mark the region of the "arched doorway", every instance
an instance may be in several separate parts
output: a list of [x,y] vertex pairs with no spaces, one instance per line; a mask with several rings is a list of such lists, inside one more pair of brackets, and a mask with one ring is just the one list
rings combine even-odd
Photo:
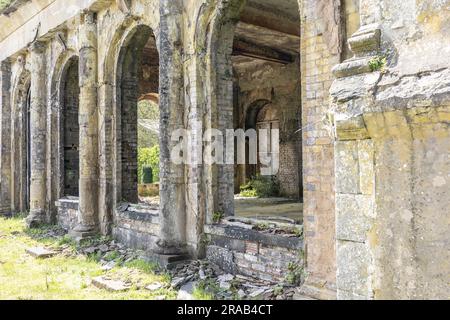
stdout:
[[61,166],[62,192],[61,196],[68,197],[79,197],[79,123],[78,119],[79,101],[79,95],[78,58],[73,56],[67,63],[61,77],[60,100],[61,107],[60,122],[60,139],[62,159]]
[[[256,1],[247,1],[232,1],[220,7],[221,11],[214,22],[210,45],[211,61],[211,78],[212,84],[211,99],[212,117],[211,126],[224,130],[232,128],[237,129],[250,129],[249,123],[253,123],[251,129],[268,131],[269,138],[276,130],[278,138],[270,144],[278,146],[279,152],[274,153],[266,148],[265,154],[271,157],[277,155],[278,169],[269,174],[263,174],[253,166],[244,166],[250,171],[243,175],[235,165],[219,165],[212,186],[217,184],[214,209],[226,216],[243,214],[240,210],[235,198],[277,198],[276,203],[280,200],[297,204],[286,212],[273,207],[267,213],[273,215],[287,216],[298,222],[302,220],[303,187],[302,182],[302,129],[300,54],[300,13],[298,0],[268,0]],[[266,102],[270,102],[272,108],[277,115],[276,126],[263,127],[264,122],[257,126],[257,117]],[[256,205],[251,215],[256,216],[264,210]],[[258,189],[251,185],[252,180],[256,181],[253,185],[263,185],[264,192],[260,193]],[[254,169],[254,177],[246,175]],[[257,106],[263,101],[263,106]],[[252,192],[241,192],[248,190]]]
[[[145,25],[139,25],[131,30],[122,45],[117,63],[116,82],[116,98],[117,106],[116,113],[117,167],[116,174],[120,183],[116,197],[118,202],[125,202],[134,204],[143,203],[145,199],[139,198],[138,186],[142,179],[142,163],[148,163],[148,149],[159,146],[158,136],[146,127],[143,123],[153,122],[159,125],[159,109],[158,105],[159,87],[159,55],[154,34],[151,28]],[[156,182],[159,165],[159,160],[152,170]],[[153,158],[159,159],[159,154],[154,154]],[[145,98],[152,97],[152,99]]]
[[13,98],[11,139],[12,143],[12,190],[12,212],[28,212],[30,200],[30,175],[31,177],[30,164],[30,100],[30,74],[27,70],[23,70],[19,76],[14,88]]

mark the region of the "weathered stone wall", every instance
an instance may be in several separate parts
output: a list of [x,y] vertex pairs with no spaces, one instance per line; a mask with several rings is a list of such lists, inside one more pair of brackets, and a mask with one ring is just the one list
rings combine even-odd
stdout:
[[[362,27],[349,40],[355,58],[346,61],[334,69],[337,78],[331,90],[336,123],[336,160],[337,202],[336,206],[337,250],[337,279],[338,299],[446,299],[450,294],[445,278],[449,276],[449,256],[444,244],[449,242],[448,232],[449,220],[445,213],[449,204],[448,187],[449,116],[450,84],[448,59],[441,59],[449,49],[448,11],[442,10],[449,2],[422,1],[390,2],[366,1],[361,7]],[[381,57],[386,57],[386,63],[373,65],[374,61],[380,61]]]
[[220,225],[208,225],[205,229],[208,243],[207,248],[207,259],[219,265],[227,272],[235,274],[241,274],[273,282],[286,281],[288,274],[289,265],[294,266],[304,266],[303,240],[295,237],[289,238],[281,236],[264,234],[260,232],[239,227]]
[[[33,163],[33,210],[43,220],[53,220],[57,210],[55,203],[63,194],[61,184],[63,151],[60,144],[61,75],[70,56],[80,56],[80,68],[85,106],[83,122],[91,129],[84,136],[84,150],[94,142],[95,146],[83,157],[87,164],[84,194],[79,197],[84,210],[59,213],[61,223],[69,228],[87,217],[102,234],[110,234],[114,226],[116,236],[138,247],[155,241],[157,233],[163,253],[188,251],[194,256],[203,256],[205,246],[202,242],[203,227],[215,211],[233,214],[233,166],[176,166],[167,161],[173,144],[169,137],[174,129],[226,128],[232,121],[232,74],[230,59],[234,29],[243,1],[178,1],[136,0],[128,7],[121,2],[109,1],[48,0],[29,2],[8,17],[0,15],[1,107],[1,178],[2,212],[7,212],[9,194],[12,212],[26,211],[30,206],[28,169]],[[396,1],[374,0],[356,1],[332,1],[301,0],[301,95],[302,99],[304,206],[306,265],[308,273],[307,287],[319,290],[337,288],[339,298],[441,298],[449,296],[447,282],[449,266],[448,245],[448,143],[450,27],[449,1],[419,0]],[[160,94],[162,121],[162,201],[158,233],[154,231],[156,223],[124,217],[116,210],[123,188],[120,145],[121,121],[117,96],[117,67],[121,49],[139,25],[151,27],[161,54]],[[33,140],[27,141],[28,94],[32,82]],[[352,53],[358,56],[335,69],[336,80],[331,91],[333,101],[330,115],[329,90],[333,80],[331,69]],[[344,51],[343,40],[347,32],[352,52]],[[36,39],[40,40],[31,49],[27,46]],[[95,178],[87,178],[91,168]],[[340,19],[346,17],[346,29]],[[11,136],[6,134],[10,124]],[[33,142],[34,150],[27,148]]]
[[0,174],[1,172],[0,181],[0,195],[1,199],[0,214],[11,215],[11,177],[11,143],[12,145],[11,136],[11,64],[8,60],[1,63],[0,76],[0,104],[1,108],[0,121]]
[[79,203],[78,199],[68,198],[58,200],[55,204],[57,208],[57,217],[56,215],[57,224],[64,229],[69,231],[74,229],[78,223],[78,215]]
[[158,239],[159,229],[159,223],[158,210],[143,210],[128,208],[128,210],[117,213],[115,220],[115,226],[113,229],[113,233],[114,238],[132,248],[143,250],[151,250],[155,245]]

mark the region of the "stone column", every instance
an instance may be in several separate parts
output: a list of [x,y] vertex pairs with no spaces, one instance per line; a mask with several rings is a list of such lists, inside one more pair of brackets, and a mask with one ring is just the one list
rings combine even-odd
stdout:
[[171,134],[174,130],[183,128],[183,79],[182,44],[181,40],[182,30],[181,6],[179,1],[167,0],[160,0],[160,14],[161,18],[160,25],[160,114],[161,118],[160,127],[161,168],[160,175],[160,231],[159,240],[154,251],[163,255],[179,255],[185,253],[186,241],[186,213],[184,193],[184,164],[175,165],[170,159],[171,151],[176,143],[171,140]]
[[1,174],[0,179],[0,215],[7,215],[11,214],[11,99],[11,65],[8,59],[1,63],[0,92],[1,119],[0,122],[0,170]]
[[31,148],[30,167],[31,171],[30,186],[30,213],[26,221],[28,227],[33,228],[46,221],[46,214],[45,210],[46,204],[46,117],[47,113],[46,104],[46,69],[45,64],[46,54],[46,44],[36,40],[31,46],[31,99],[30,108],[30,140]]
[[79,37],[79,75],[80,93],[79,116],[80,137],[79,138],[80,167],[79,190],[79,219],[77,227],[70,232],[72,236],[78,239],[93,236],[98,230],[98,133],[97,87],[97,32],[96,13],[89,11],[83,13],[81,17],[81,24],[78,35]]

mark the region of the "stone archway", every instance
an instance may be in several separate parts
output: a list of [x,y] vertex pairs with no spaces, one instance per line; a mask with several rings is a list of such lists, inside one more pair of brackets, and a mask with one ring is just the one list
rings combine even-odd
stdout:
[[[205,96],[208,105],[209,121],[205,127],[217,128],[222,131],[233,127],[235,115],[233,81],[233,68],[236,73],[236,64],[247,64],[253,61],[265,61],[282,65],[295,64],[300,50],[300,30],[299,3],[295,0],[279,3],[271,12],[262,10],[274,4],[270,1],[264,1],[264,5],[255,3],[251,1],[240,1],[220,2],[216,3],[216,8],[207,24],[208,33],[204,39],[208,52],[205,76],[208,80]],[[218,165],[211,171],[212,207],[214,211],[222,212],[226,216],[234,215],[234,207],[233,203],[235,186],[232,177],[234,177],[234,167],[229,165]],[[284,97],[282,103],[293,107],[291,111],[283,113],[283,124],[287,129],[285,135],[286,139],[294,139],[292,146],[287,146],[285,150],[291,152],[294,158],[301,159],[301,134],[294,134],[301,126],[300,69],[299,59],[296,67],[292,69],[297,73],[297,77],[292,73],[293,78],[299,82],[296,88],[289,90],[296,91],[297,98],[288,103],[288,98]],[[276,18],[285,8],[292,18],[292,22],[275,24]],[[270,101],[274,92],[268,87],[259,91],[260,99],[268,97]],[[267,26],[261,26],[262,22],[257,20],[265,14],[269,16],[264,19]],[[302,174],[299,165],[295,170],[295,176]],[[262,41],[262,34],[269,35],[267,41]],[[297,182],[296,190],[301,189],[301,183]],[[276,44],[274,48],[270,46],[270,41]],[[258,99],[256,94],[251,92],[252,97]],[[297,180],[302,181],[300,176]],[[299,191],[295,192],[298,197]]]
[[[117,63],[116,86],[116,114],[117,118],[116,122],[117,144],[116,146],[118,167],[117,174],[120,187],[117,191],[117,198],[130,203],[138,203],[138,174],[137,169],[138,147],[138,117],[137,106],[139,97],[143,94],[147,92],[143,87],[147,86],[150,91],[159,92],[159,85],[158,81],[159,75],[159,54],[156,47],[156,40],[150,27],[141,25],[134,28],[127,36],[121,47]],[[154,70],[148,85],[144,78],[142,67],[144,48],[146,51],[146,58],[150,57],[150,63],[156,67]]]
[[51,112],[47,125],[47,130],[49,134],[50,144],[48,148],[48,161],[51,168],[47,174],[47,185],[48,189],[47,204],[51,222],[56,221],[65,228],[70,230],[76,226],[76,215],[67,215],[67,210],[59,210],[59,214],[57,208],[67,206],[71,204],[78,207],[79,185],[79,119],[78,115],[80,90],[79,87],[79,59],[73,50],[69,50],[60,54],[57,60],[51,78]]
[[11,189],[12,193],[12,212],[26,212],[29,210],[30,188],[30,94],[31,76],[30,72],[23,67],[17,78],[13,87],[12,100],[12,114],[11,118],[12,122],[11,136],[12,146],[12,161],[11,165],[12,175],[12,185]]

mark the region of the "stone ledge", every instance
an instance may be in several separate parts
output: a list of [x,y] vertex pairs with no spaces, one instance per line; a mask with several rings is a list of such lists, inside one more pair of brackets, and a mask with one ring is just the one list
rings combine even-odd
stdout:
[[125,212],[117,212],[117,216],[122,219],[127,219],[142,222],[146,222],[154,224],[159,224],[159,215],[148,212],[127,211],[123,211]]
[[301,238],[287,237],[266,234],[256,231],[234,226],[220,225],[205,225],[205,233],[212,236],[220,236],[240,240],[257,242],[263,245],[279,247],[288,249],[295,250],[303,248],[303,241]]
[[71,209],[78,210],[79,206],[79,199],[74,197],[72,198],[62,198],[55,202],[56,207],[61,208],[67,209]]
[[143,232],[132,229],[129,229],[118,226],[113,228],[113,236],[115,239],[131,248],[136,249],[143,250],[147,250],[153,247],[157,240],[157,236],[150,233]]

